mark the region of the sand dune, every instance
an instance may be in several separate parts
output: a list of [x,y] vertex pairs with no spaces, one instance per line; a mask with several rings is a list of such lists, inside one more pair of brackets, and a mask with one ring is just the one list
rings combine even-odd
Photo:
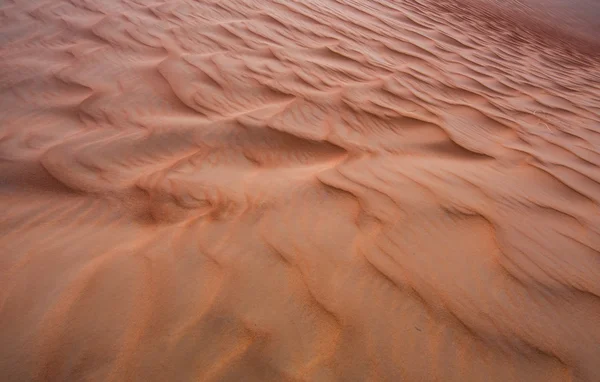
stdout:
[[577,18],[598,11],[598,7],[576,12],[515,0],[510,7],[494,1],[288,0],[169,1],[9,0],[0,3],[0,270],[0,380],[5,381],[283,381],[600,381],[600,45],[596,27]]

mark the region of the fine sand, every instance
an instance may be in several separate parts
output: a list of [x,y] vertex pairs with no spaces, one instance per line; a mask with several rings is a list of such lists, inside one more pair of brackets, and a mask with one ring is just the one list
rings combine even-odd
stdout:
[[519,1],[479,0],[6,0],[0,1],[0,381],[600,381],[600,33],[592,16],[599,8],[569,10],[568,2]]

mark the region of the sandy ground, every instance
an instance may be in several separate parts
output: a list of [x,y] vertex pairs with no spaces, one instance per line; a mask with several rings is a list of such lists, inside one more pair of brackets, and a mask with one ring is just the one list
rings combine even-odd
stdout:
[[600,381],[600,44],[577,17],[594,11],[569,12],[515,0],[503,9],[500,2],[411,0],[274,0],[180,1],[2,0],[0,8],[0,381]]

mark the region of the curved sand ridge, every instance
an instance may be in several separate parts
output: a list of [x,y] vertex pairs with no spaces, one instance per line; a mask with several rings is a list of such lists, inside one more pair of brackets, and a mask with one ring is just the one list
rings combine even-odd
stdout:
[[0,337],[0,373],[3,381],[46,380],[140,380],[349,381],[452,380],[600,381],[600,61],[591,42],[560,34],[544,39],[544,28],[524,25],[512,28],[485,13],[450,2],[359,0],[102,1],[5,1],[0,7]]

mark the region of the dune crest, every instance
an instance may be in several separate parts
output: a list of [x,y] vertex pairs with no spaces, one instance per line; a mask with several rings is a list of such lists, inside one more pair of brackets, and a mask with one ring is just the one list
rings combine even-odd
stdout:
[[600,381],[600,51],[596,42],[565,30],[550,31],[537,19],[515,18],[479,1],[296,0],[164,1],[13,0],[0,3],[0,264],[0,374],[3,381],[50,380],[402,381],[535,381]]

